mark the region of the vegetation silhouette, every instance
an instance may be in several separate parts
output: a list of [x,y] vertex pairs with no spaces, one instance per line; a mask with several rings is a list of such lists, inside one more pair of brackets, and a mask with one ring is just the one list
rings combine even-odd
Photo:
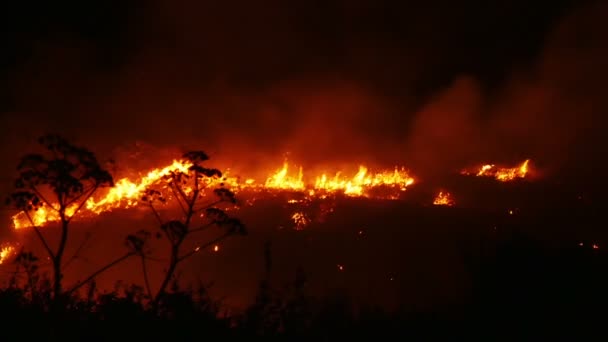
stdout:
[[[608,300],[606,268],[608,259],[602,244],[587,240],[580,242],[570,237],[560,244],[529,234],[535,226],[542,225],[550,229],[550,233],[571,228],[590,215],[594,219],[604,214],[599,208],[571,207],[575,221],[565,220],[565,210],[554,210],[507,222],[478,240],[465,242],[462,253],[471,282],[471,293],[460,305],[430,310],[419,310],[404,304],[392,311],[350,297],[345,290],[339,289],[326,295],[313,295],[309,285],[315,276],[298,267],[290,284],[278,285],[274,276],[272,245],[268,241],[263,249],[264,271],[254,302],[241,312],[227,312],[221,302],[210,297],[208,284],[184,286],[177,275],[181,263],[205,248],[232,236],[245,234],[246,230],[241,222],[228,216],[219,206],[235,203],[234,194],[222,187],[220,171],[204,168],[201,164],[209,158],[202,152],[190,152],[182,157],[192,165],[187,172],[176,172],[166,176],[164,189],[149,188],[140,200],[149,206],[158,223],[158,230],[142,230],[125,238],[128,248],[125,254],[66,290],[61,283],[57,292],[55,273],[48,275],[40,271],[41,259],[24,249],[12,261],[14,271],[7,284],[0,291],[0,308],[11,315],[12,321],[36,322],[35,329],[3,329],[2,338],[8,340],[25,339],[110,341],[128,331],[141,339],[171,338],[175,340],[190,340],[206,338],[243,339],[259,339],[279,341],[403,339],[418,340],[444,340],[448,338],[466,338],[475,340],[586,339],[587,335],[597,334],[605,323]],[[118,282],[112,291],[99,290],[95,281],[97,275],[121,261],[123,257],[138,257],[142,260],[143,285]],[[23,183],[11,197],[10,203],[30,214],[45,201],[34,192],[44,185],[63,194],[67,181],[54,176],[38,183]],[[151,258],[151,241],[155,238],[169,243],[169,264],[155,292],[147,274],[147,263]],[[218,236],[198,242],[197,235],[219,226]],[[180,219],[166,220],[162,217],[168,208],[177,208]],[[441,216],[435,210],[436,224],[451,220],[451,216]],[[67,180],[77,185],[67,194],[74,197],[80,185],[66,176]],[[188,249],[187,241],[198,243],[196,249]],[[34,225],[34,230],[44,244],[46,240]],[[461,216],[477,215],[477,212],[463,212]],[[73,289],[85,289],[83,296]],[[215,197],[205,196],[211,189]],[[217,190],[212,184],[221,184]]]
[[[109,172],[101,167],[94,154],[88,150],[74,145],[58,135],[49,134],[39,138],[39,142],[46,150],[47,154],[29,154],[23,157],[17,167],[19,176],[15,182],[15,190],[7,200],[7,204],[23,212],[26,216],[52,262],[53,273],[52,280],[53,297],[58,300],[64,295],[63,284],[64,253],[68,242],[71,222],[79,213],[88,200],[99,188],[113,186],[113,179]],[[60,223],[60,239],[56,248],[51,247],[32,216],[33,212],[43,208],[47,211],[58,216]],[[67,291],[67,295],[76,290],[79,285]]]
[[[170,244],[169,264],[158,290],[153,294],[147,273],[146,260],[147,254],[143,252],[139,254],[142,261],[142,268],[146,289],[154,307],[158,309],[166,294],[166,289],[174,278],[178,265],[193,255],[233,235],[246,235],[247,231],[244,224],[239,220],[228,215],[219,206],[223,204],[236,204],[236,199],[233,192],[223,187],[223,182],[215,189],[216,180],[221,180],[222,174],[219,170],[203,167],[202,163],[210,158],[202,151],[192,151],[183,154],[183,160],[191,165],[185,173],[179,170],[171,171],[164,179],[164,186],[169,188],[173,199],[177,204],[181,213],[181,219],[164,220],[156,206],[166,204],[167,200],[160,189],[148,188],[142,198],[142,202],[148,205],[158,222],[160,231],[154,235],[158,238],[164,237]],[[192,250],[185,253],[183,245],[187,238],[216,226],[223,230],[220,235],[208,241],[199,244]],[[215,198],[210,200],[207,192],[211,189]],[[142,231],[146,237],[152,234],[148,231]]]

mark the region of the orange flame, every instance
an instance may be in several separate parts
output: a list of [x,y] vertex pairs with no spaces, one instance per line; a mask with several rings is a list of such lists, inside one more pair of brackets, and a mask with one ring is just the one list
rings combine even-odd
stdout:
[[306,214],[302,212],[295,212],[292,216],[292,220],[294,221],[296,230],[303,230],[310,222],[310,220]]
[[407,187],[414,183],[414,179],[403,169],[399,170],[397,167],[393,172],[384,172],[373,174],[368,174],[368,169],[364,166],[359,166],[359,170],[355,176],[350,179],[342,177],[341,172],[336,173],[334,177],[330,179],[325,173],[316,178],[314,189],[329,192],[342,192],[347,195],[352,196],[364,196],[366,189],[376,187],[387,186],[392,188],[397,187],[404,192]]
[[15,247],[11,245],[5,245],[4,247],[0,248],[0,265],[4,263],[15,251]]
[[[149,186],[156,183],[164,177],[174,171],[179,171],[186,172],[192,164],[176,161],[164,168],[152,170],[135,182],[127,178],[123,178],[116,182],[115,184],[104,197],[97,201],[93,198],[90,198],[83,209],[89,214],[99,214],[103,212],[118,208],[129,208],[136,205],[144,190]],[[60,221],[60,217],[56,209],[52,208],[47,205],[43,206],[32,212],[28,214],[21,212],[12,217],[14,226],[17,229],[32,226],[32,222],[35,226],[42,226],[50,222]],[[77,202],[74,205],[66,209],[66,214],[72,217],[78,206]]]
[[440,191],[436,197],[435,198],[433,202],[434,205],[450,206],[454,206],[455,202],[452,198],[451,193],[447,192]]
[[[253,178],[247,178],[242,184],[237,177],[229,176],[227,170],[221,179],[209,181],[211,186],[221,183],[235,191],[242,190],[287,190],[305,192],[309,195],[324,198],[326,194],[340,192],[350,196],[367,196],[366,191],[375,187],[386,186],[403,191],[410,185],[414,183],[414,179],[403,169],[399,169],[371,174],[366,166],[360,166],[357,174],[351,178],[344,178],[341,172],[336,173],[334,177],[330,179],[326,174],[316,177],[314,184],[305,184],[303,168],[299,166],[297,174],[290,174],[290,165],[285,161],[282,167],[269,176],[264,183],[257,183]],[[112,188],[103,196],[99,198],[90,198],[82,209],[81,214],[87,216],[97,215],[119,208],[124,209],[136,206],[144,190],[150,186],[159,183],[163,177],[175,171],[187,172],[191,164],[187,162],[175,161],[170,165],[153,170],[136,180],[125,178],[118,180]],[[59,221],[60,217],[56,209],[45,205],[30,213],[20,212],[12,217],[14,226],[17,229],[32,226],[43,226],[51,222]],[[71,216],[79,205],[75,204],[65,212]]]
[[297,177],[293,177],[288,174],[289,166],[287,162],[284,162],[283,167],[277,171],[267,179],[265,183],[265,187],[269,189],[296,190],[304,190],[305,186],[303,180],[303,170],[300,166]]
[[[416,181],[405,168],[396,168],[391,171],[370,172],[366,166],[359,166],[358,172],[351,177],[346,177],[343,172],[336,172],[332,178],[327,172],[311,178],[305,178],[302,166],[297,168],[297,172],[290,172],[293,168],[285,161],[282,167],[274,172],[263,182],[258,182],[251,178],[247,178],[243,181],[238,177],[232,177],[227,170],[221,179],[209,180],[209,185],[213,186],[221,183],[235,191],[243,190],[258,191],[262,190],[269,191],[287,190],[302,192],[322,199],[331,194],[341,193],[350,196],[376,197],[373,190],[378,188],[389,189],[400,192],[405,190]],[[163,178],[174,171],[187,172],[191,164],[183,161],[174,161],[170,165],[153,170],[135,180],[128,178],[119,179],[106,193],[89,199],[79,213],[84,216],[93,216],[119,208],[128,208],[138,205],[141,196],[145,189],[152,185],[159,184]],[[36,210],[28,213],[20,212],[12,217],[14,227],[18,229],[32,225],[41,226],[59,220],[59,216],[55,208],[45,205]],[[485,165],[473,174],[479,176],[491,176],[500,181],[506,181],[525,177],[529,170],[528,159],[516,168],[497,168],[493,165]],[[77,208],[76,203],[65,212],[71,217]]]
[[[504,182],[511,181],[517,178],[524,178],[528,175],[529,171],[529,164],[530,160],[528,159],[516,167],[508,168],[503,168],[497,167],[493,164],[488,164],[481,166],[478,171],[474,172],[475,176],[484,177],[492,177],[499,181]],[[466,175],[471,175],[472,173],[466,170],[465,170],[460,173]]]

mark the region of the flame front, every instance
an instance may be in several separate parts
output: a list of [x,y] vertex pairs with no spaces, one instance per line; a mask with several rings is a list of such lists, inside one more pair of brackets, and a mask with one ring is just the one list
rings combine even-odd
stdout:
[[[98,200],[91,198],[87,201],[83,211],[84,215],[97,214],[119,208],[129,208],[136,205],[144,190],[149,186],[158,182],[164,177],[175,171],[187,172],[191,164],[185,162],[175,161],[167,167],[152,170],[142,177],[137,181],[133,181],[127,178],[123,178],[117,181],[114,187],[110,188],[106,195]],[[14,226],[17,229],[33,226],[43,226],[50,222],[55,222],[61,220],[57,211],[46,204],[34,211],[29,213],[21,212],[12,217]],[[66,214],[72,217],[78,206],[77,202],[66,210]]]
[[[245,190],[256,191],[277,191],[284,190],[304,192],[311,196],[317,196],[322,198],[333,193],[342,193],[349,196],[368,196],[368,191],[376,187],[388,187],[402,191],[415,182],[404,168],[391,170],[372,174],[368,172],[368,167],[360,166],[358,172],[351,178],[344,177],[342,172],[337,172],[334,177],[328,178],[326,173],[314,178],[316,182],[306,183],[302,166],[297,168],[297,173],[293,173],[288,162],[284,162],[282,167],[270,175],[264,183],[257,183],[253,178],[247,178],[244,182],[240,182],[238,177],[230,177],[227,170],[221,179],[209,181],[211,186],[217,186],[221,183],[235,191]],[[136,206],[144,190],[150,186],[161,182],[164,177],[175,171],[187,172],[191,164],[186,162],[174,161],[171,165],[161,168],[152,170],[135,181],[128,178],[122,178],[103,196],[99,198],[91,198],[86,202],[81,214],[85,216],[98,215],[119,208],[128,208]],[[43,226],[51,222],[59,221],[60,217],[54,208],[45,205],[30,213],[21,212],[13,216],[14,227],[18,229],[34,225]],[[79,205],[74,205],[65,212],[71,216]]]
[[403,169],[395,168],[393,172],[388,171],[372,174],[368,174],[368,168],[364,166],[359,166],[359,170],[355,176],[349,179],[342,176],[341,172],[336,173],[334,177],[328,178],[326,174],[322,174],[321,176],[316,178],[314,189],[329,192],[342,192],[347,195],[352,196],[366,196],[366,189],[385,186],[393,188],[397,187],[400,190],[405,191],[407,187],[414,183],[414,179]]
[[105,196],[98,201],[96,201],[92,198],[87,201],[86,205],[86,209],[97,214],[117,208],[128,208],[137,204],[144,190],[151,185],[155,184],[164,177],[175,171],[187,172],[191,164],[186,162],[175,161],[170,165],[163,168],[150,171],[147,175],[134,182],[127,178],[123,178],[116,182],[115,184]]
[[[292,167],[286,160],[282,167],[274,172],[263,182],[258,182],[251,178],[247,178],[242,182],[239,177],[228,176],[228,171],[224,172],[223,178],[210,181],[209,186],[217,186],[221,183],[234,191],[246,190],[251,191],[280,191],[284,190],[302,192],[312,197],[323,198],[333,194],[342,194],[355,197],[388,198],[399,198],[394,194],[404,191],[416,181],[406,169],[396,167],[391,171],[372,172],[365,166],[361,165],[352,177],[344,176],[344,172],[340,171],[331,176],[326,173],[322,173],[316,177],[306,178],[302,167]],[[141,196],[145,189],[152,185],[158,184],[163,181],[163,177],[175,171],[187,172],[191,164],[187,162],[173,161],[171,165],[153,170],[135,180],[128,178],[121,178],[104,195],[89,199],[79,214],[86,216],[93,216],[119,208],[128,208],[138,205]],[[20,212],[12,217],[14,226],[17,229],[34,225],[43,226],[51,222],[59,220],[59,216],[55,208],[45,205],[30,213]],[[513,168],[498,168],[493,165],[485,165],[473,174],[479,176],[490,176],[500,181],[507,181],[527,176],[529,169],[529,160],[525,160],[520,166]],[[71,216],[77,208],[76,203],[65,212]],[[380,195],[379,189],[390,190],[391,195]],[[463,174],[472,174],[464,170]],[[292,171],[297,168],[297,172]]]
[[[518,178],[524,178],[528,175],[529,169],[529,164],[530,160],[528,159],[516,167],[508,168],[504,168],[498,167],[493,164],[487,164],[480,167],[479,170],[475,172],[475,176],[482,177],[492,177],[499,181],[504,182],[511,181]],[[472,173],[466,170],[460,172],[465,175],[471,175]]]

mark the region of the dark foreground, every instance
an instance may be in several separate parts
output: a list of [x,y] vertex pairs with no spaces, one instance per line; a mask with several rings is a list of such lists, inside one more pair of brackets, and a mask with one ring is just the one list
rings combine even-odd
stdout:
[[[367,340],[394,337],[422,340],[465,338],[488,340],[574,339],[581,340],[604,335],[608,304],[608,257],[606,253],[603,203],[590,196],[573,193],[552,193],[544,188],[531,189],[528,183],[525,195],[516,184],[508,190],[492,189],[494,201],[477,199],[469,186],[470,203],[487,203],[488,208],[436,207],[414,203],[354,201],[343,199],[331,204],[335,211],[325,216],[320,204],[307,204],[306,208],[286,207],[283,199],[262,201],[242,213],[246,222],[269,221],[269,217],[286,225],[278,228],[274,222],[267,230],[253,228],[251,236],[237,243],[256,246],[254,251],[233,249],[232,256],[255,252],[261,260],[233,262],[229,254],[209,262],[223,263],[221,272],[212,273],[214,279],[236,279],[231,274],[247,268],[256,273],[253,299],[238,310],[231,309],[204,287],[176,286],[155,312],[149,307],[142,288],[137,286],[122,286],[113,291],[103,291],[92,288],[84,294],[84,299],[71,299],[53,308],[43,278],[29,288],[6,287],[0,293],[2,340],[31,339],[106,341],[134,336],[137,340],[167,338],[174,340],[202,340],[212,338],[227,338],[277,340]],[[287,218],[293,210],[308,210],[313,222],[301,231],[296,231],[276,215],[281,209]],[[11,323],[16,320],[28,321],[27,328],[18,328]],[[233,287],[247,292],[246,284],[237,282]]]

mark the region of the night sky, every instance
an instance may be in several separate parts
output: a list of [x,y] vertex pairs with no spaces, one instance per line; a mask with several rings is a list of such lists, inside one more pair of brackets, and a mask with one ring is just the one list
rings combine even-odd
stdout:
[[229,164],[254,167],[266,160],[279,164],[287,151],[297,161],[312,165],[336,162],[366,163],[386,165],[405,164],[427,178],[474,162],[491,161],[513,163],[530,157],[549,174],[594,174],[600,171],[605,149],[602,145],[606,108],[605,84],[608,74],[606,42],[608,38],[607,7],[599,2],[566,0],[546,1],[369,1],[357,0],[234,2],[93,0],[89,1],[14,1],[1,4],[0,105],[1,157],[7,167],[1,173],[3,183],[10,183],[17,158],[31,149],[36,137],[45,132],[56,132],[85,145],[103,156],[119,158],[120,151],[148,146],[153,151],[198,147]]

